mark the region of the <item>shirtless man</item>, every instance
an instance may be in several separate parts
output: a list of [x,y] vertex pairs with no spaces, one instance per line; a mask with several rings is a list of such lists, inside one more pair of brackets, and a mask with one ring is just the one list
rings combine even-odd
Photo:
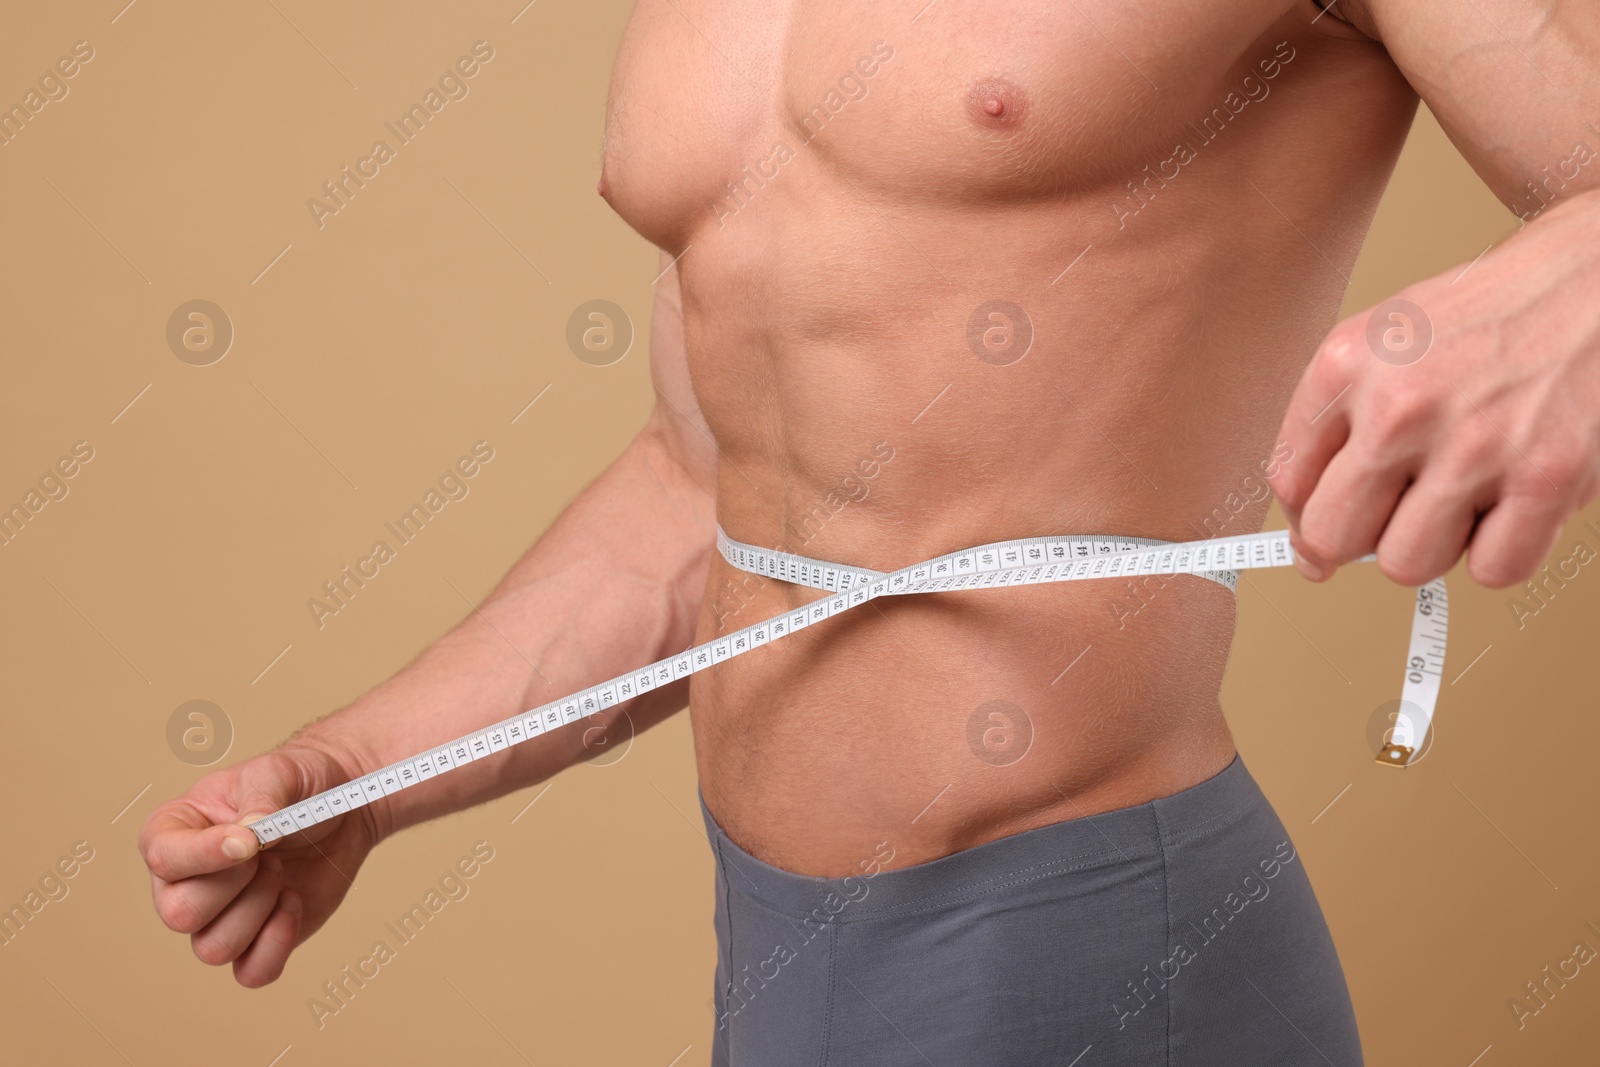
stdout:
[[[1600,46],[1591,0],[1343,0],[1326,14],[1311,0],[850,3],[843,0],[640,0],[620,46],[610,101],[600,193],[668,262],[650,331],[657,409],[637,437],[514,568],[483,607],[391,680],[272,751],[210,776],[151,816],[141,837],[160,918],[248,987],[275,981],[293,947],[327,922],[367,851],[403,827],[540,782],[584,756],[576,728],[555,731],[259,851],[243,822],[497,720],[815,598],[815,591],[735,571],[713,547],[718,522],[736,540],[882,570],[1001,538],[1089,532],[1191,541],[1218,503],[1265,475],[1285,507],[1308,578],[1374,550],[1392,579],[1414,585],[1444,573],[1467,549],[1473,578],[1500,587],[1528,577],[1596,485],[1600,408]],[[624,712],[642,729],[691,704],[701,789],[718,864],[716,1064],[1069,1063],[1092,1043],[1092,1064],[1359,1064],[1360,1046],[1335,952],[1293,846],[1238,759],[1217,700],[1236,612],[1222,585],[1186,576],[1147,593],[1137,618],[1118,617],[1127,590],[1098,582],[886,599],[634,701]],[[1420,94],[1489,186],[1529,224],[1478,262],[1402,292],[1417,309],[1329,328]],[[1260,527],[1266,494],[1256,497],[1227,534]]]

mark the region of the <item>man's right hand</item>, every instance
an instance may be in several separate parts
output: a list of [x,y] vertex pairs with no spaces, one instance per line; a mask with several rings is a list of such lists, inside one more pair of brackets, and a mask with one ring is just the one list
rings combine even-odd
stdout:
[[188,793],[157,808],[143,825],[138,844],[151,874],[156,913],[171,930],[190,935],[194,954],[208,965],[232,964],[236,980],[245,987],[257,988],[278,979],[292,950],[326,921],[352,886],[352,878],[378,838],[370,812],[362,808],[281,840],[264,852],[246,824],[351,779],[353,773],[325,750],[293,743],[201,779]]

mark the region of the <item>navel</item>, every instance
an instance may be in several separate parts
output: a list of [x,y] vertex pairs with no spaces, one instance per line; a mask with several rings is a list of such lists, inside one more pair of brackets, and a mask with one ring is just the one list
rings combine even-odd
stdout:
[[1007,79],[1000,77],[988,77],[977,81],[966,94],[966,110],[969,118],[980,126],[997,129],[1008,129],[1019,125],[1025,116],[1028,105],[1026,96],[1022,89]]

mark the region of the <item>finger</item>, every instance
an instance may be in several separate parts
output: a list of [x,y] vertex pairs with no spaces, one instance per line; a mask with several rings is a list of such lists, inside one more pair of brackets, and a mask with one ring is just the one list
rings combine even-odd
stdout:
[[1473,579],[1490,588],[1503,588],[1529,579],[1552,551],[1565,519],[1564,510],[1554,497],[1507,496],[1498,502],[1479,523],[1470,543],[1468,569]]
[[1290,452],[1269,482],[1293,529],[1297,529],[1302,512],[1330,461],[1345,446],[1351,429],[1346,401],[1353,379],[1351,342],[1337,329],[1319,350],[1296,387],[1280,428],[1278,438]]
[[1356,445],[1346,445],[1328,465],[1303,510],[1298,528],[1293,535],[1297,567],[1309,579],[1320,582],[1331,575],[1336,567],[1360,557],[1373,550],[1409,480],[1410,468],[1387,457],[1379,457]]
[[275,907],[282,883],[282,865],[276,856],[262,856],[256,875],[212,921],[191,936],[191,945],[195,954],[202,962],[215,966],[230,962],[240,956],[249,946]]
[[251,860],[223,871],[193,877],[170,884],[152,874],[153,893],[157,914],[168,928],[176,932],[190,934],[200,930],[223,910],[255,876],[259,861]]
[[248,949],[232,964],[236,982],[248,988],[259,988],[276,980],[280,975],[297,941],[303,907],[299,894],[292,890],[284,890],[280,896],[276,906]]
[[254,856],[259,849],[254,833],[235,824],[227,823],[213,825],[200,813],[183,804],[152,815],[141,834],[141,852],[152,873],[170,883],[232,867]]
[[1419,586],[1446,573],[1462,555],[1473,532],[1482,490],[1476,487],[1455,482],[1446,483],[1443,478],[1424,473],[1419,481],[1405,491],[1379,540],[1377,548],[1379,567],[1391,580],[1406,586]]

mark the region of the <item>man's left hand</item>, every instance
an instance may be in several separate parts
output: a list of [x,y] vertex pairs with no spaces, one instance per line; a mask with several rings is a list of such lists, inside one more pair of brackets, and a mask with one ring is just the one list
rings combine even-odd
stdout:
[[1467,551],[1469,574],[1484,586],[1505,587],[1530,578],[1549,553],[1565,521],[1594,498],[1600,483],[1600,189],[1561,203],[1475,263],[1406,288],[1397,297],[1340,323],[1324,341],[1299,382],[1278,437],[1293,447],[1293,457],[1269,480],[1289,519],[1299,569],[1312,580],[1325,580],[1338,566],[1375,551],[1383,573],[1399,583],[1418,586],[1444,573]]

